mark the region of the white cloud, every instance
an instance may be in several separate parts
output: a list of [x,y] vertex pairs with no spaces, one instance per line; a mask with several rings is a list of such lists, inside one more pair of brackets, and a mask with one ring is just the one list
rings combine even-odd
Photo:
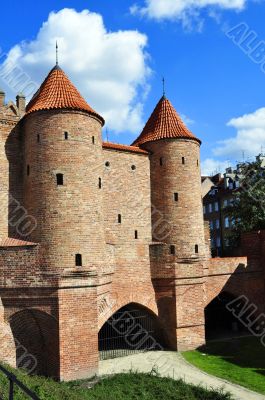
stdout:
[[242,159],[242,154],[244,151],[245,157],[253,157],[257,155],[261,152],[261,146],[265,151],[265,107],[263,107],[250,114],[246,114],[240,117],[231,119],[227,125],[236,129],[237,131],[236,136],[231,137],[225,140],[218,142],[218,146],[213,150],[214,156],[225,157],[236,160]]
[[214,175],[218,173],[224,173],[225,169],[230,165],[229,161],[220,161],[212,158],[208,158],[204,160],[203,160],[201,164],[202,174],[204,176],[210,176]]
[[109,128],[117,132],[128,130],[132,132],[138,132],[143,125],[142,116],[143,100],[148,88],[147,82],[150,72],[148,65],[148,56],[146,52],[147,36],[137,31],[124,31],[108,32],[101,15],[87,11],[78,12],[73,9],[63,9],[58,12],[52,12],[43,24],[34,40],[20,43],[11,49],[6,62],[12,62],[19,68],[28,74],[32,80],[40,82],[55,64],[55,41],[58,40],[59,48],[59,63],[91,106],[105,118]]
[[196,28],[197,30],[201,30],[203,26],[203,19],[200,18],[200,12],[206,8],[211,12],[215,8],[239,11],[243,10],[248,0],[145,0],[145,6],[142,7],[137,4],[133,5],[130,10],[133,15],[138,15],[159,21],[166,20],[179,20],[185,28],[192,29],[195,20]]

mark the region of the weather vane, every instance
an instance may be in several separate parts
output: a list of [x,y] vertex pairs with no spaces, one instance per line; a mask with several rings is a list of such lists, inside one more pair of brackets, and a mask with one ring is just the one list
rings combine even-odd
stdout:
[[58,67],[58,43],[56,40],[56,64]]
[[163,76],[162,80],[163,88],[163,97],[165,97],[165,79]]

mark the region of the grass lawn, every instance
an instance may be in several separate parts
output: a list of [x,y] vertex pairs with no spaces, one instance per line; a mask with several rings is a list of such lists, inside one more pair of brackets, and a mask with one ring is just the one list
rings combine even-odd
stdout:
[[184,352],[183,355],[186,360],[195,366],[208,373],[240,385],[260,393],[265,394],[265,348],[261,343],[259,339],[254,337],[247,337],[242,338],[211,342],[195,351]]
[[[38,377],[30,377],[26,376],[15,370],[15,374],[43,400],[134,400],[138,399],[149,400],[230,400],[233,398],[228,394],[212,391],[206,391],[205,389],[185,384],[184,382],[165,378],[162,378],[151,375],[133,373],[129,374],[122,374],[109,378],[103,380],[91,389],[84,388],[86,382],[64,383],[57,383],[53,381]],[[7,399],[7,385],[1,375],[0,380],[0,398]],[[18,392],[14,395],[16,400],[29,400]]]

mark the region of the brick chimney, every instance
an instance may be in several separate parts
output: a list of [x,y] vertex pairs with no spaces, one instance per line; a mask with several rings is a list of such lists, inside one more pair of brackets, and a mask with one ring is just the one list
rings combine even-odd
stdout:
[[0,89],[0,107],[3,107],[5,103],[5,92],[2,92],[4,91]]
[[26,100],[25,96],[21,93],[19,93],[16,97],[16,104],[20,114],[24,114],[25,112],[26,104]]

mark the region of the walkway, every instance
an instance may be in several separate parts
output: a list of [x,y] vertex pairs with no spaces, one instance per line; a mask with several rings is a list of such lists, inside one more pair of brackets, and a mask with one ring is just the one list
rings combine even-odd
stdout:
[[135,371],[147,373],[156,370],[161,376],[170,377],[176,379],[183,379],[185,382],[203,386],[207,388],[224,388],[225,391],[229,391],[233,395],[235,400],[265,400],[265,396],[256,393],[237,385],[233,384],[221,379],[214,377],[203,372],[186,362],[180,354],[175,352],[168,352],[150,352],[133,355],[122,358],[118,358],[110,360],[101,361],[99,371],[100,375],[110,375],[125,372]]

